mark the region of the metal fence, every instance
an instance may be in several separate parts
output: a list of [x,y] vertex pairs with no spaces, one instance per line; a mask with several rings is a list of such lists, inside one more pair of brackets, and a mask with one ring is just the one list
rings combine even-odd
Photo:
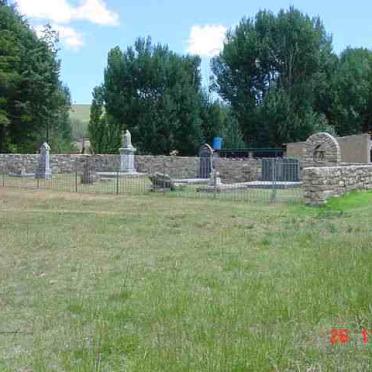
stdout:
[[[262,159],[260,175],[239,179],[229,179],[228,175],[220,174],[214,169],[213,158],[210,164],[204,159],[198,164],[184,168],[171,167],[167,162],[154,166],[151,170],[148,166],[147,172],[127,173],[108,167],[98,170],[94,162],[75,162],[68,172],[60,173],[53,173],[49,179],[38,178],[32,173],[28,173],[24,170],[17,170],[4,168],[0,169],[1,175],[1,183],[3,187],[37,189],[45,189],[65,192],[124,195],[162,194],[172,197],[207,198],[224,200],[270,202],[279,201],[294,202],[302,200],[301,176],[300,165],[298,161],[289,159],[271,158],[273,159]],[[205,177],[208,172],[209,178]]]
[[226,149],[216,150],[219,156],[225,158],[250,158],[248,157],[255,158],[282,158],[285,153],[285,148],[236,148],[234,149]]

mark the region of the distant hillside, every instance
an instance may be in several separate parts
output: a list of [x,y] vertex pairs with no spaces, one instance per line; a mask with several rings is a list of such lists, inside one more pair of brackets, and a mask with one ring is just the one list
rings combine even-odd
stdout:
[[73,139],[77,140],[83,137],[87,137],[87,129],[89,121],[90,115],[90,104],[73,104],[70,112],[70,116],[72,120],[72,125]]
[[90,104],[73,104],[70,112],[71,114],[71,118],[73,119],[75,118],[81,120],[85,122],[89,122],[90,112]]

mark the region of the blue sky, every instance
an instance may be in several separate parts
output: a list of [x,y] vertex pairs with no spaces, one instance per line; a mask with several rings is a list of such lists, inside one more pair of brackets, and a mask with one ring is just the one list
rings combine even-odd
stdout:
[[70,87],[73,103],[90,103],[92,88],[102,82],[107,53],[113,47],[118,45],[123,48],[132,44],[137,37],[150,35],[154,41],[168,44],[171,49],[180,53],[194,52],[201,55],[203,59],[202,71],[204,78],[204,83],[208,83],[209,67],[209,58],[217,52],[221,46],[225,29],[235,26],[243,16],[253,17],[259,9],[269,9],[275,12],[282,8],[287,8],[292,5],[312,16],[321,16],[327,30],[333,37],[335,51],[339,52],[347,46],[372,48],[372,0],[366,0],[310,0],[228,0],[74,0],[14,0],[20,10],[30,21],[37,31],[42,25],[49,22],[59,31],[61,41],[62,79]]

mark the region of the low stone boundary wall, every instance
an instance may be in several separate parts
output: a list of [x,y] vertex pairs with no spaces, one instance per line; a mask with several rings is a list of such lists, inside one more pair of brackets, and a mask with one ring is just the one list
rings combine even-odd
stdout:
[[326,203],[327,199],[334,196],[339,196],[353,190],[363,190],[372,189],[372,165],[352,165],[354,166],[318,167],[303,168],[303,180],[304,200],[306,204],[315,205],[321,205]]
[[255,159],[251,158],[247,159],[223,158],[215,158],[214,161],[216,170],[220,173],[221,179],[224,183],[246,182],[260,180],[261,178],[262,163],[261,159]]
[[[195,157],[162,156],[144,155],[135,155],[135,165],[138,172],[149,173],[157,172],[166,173],[175,178],[197,178],[199,171],[200,158]],[[53,173],[72,173],[76,171],[82,172],[86,160],[90,158],[92,168],[101,172],[113,172],[118,170],[120,166],[120,155],[104,155],[58,154],[50,154],[50,165]],[[215,167],[220,173],[221,177],[224,182],[243,182],[259,180],[261,176],[261,161],[257,159],[237,159],[215,158]],[[38,154],[0,154],[0,171],[4,170],[7,172],[17,173],[23,169],[28,173],[32,173],[36,171],[38,160]]]

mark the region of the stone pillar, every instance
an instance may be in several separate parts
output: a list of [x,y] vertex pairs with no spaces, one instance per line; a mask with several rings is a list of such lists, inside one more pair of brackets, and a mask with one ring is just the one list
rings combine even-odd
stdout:
[[123,147],[119,149],[120,153],[120,171],[122,172],[131,174],[132,173],[137,173],[135,168],[134,161],[134,155],[136,151],[136,148],[134,148],[131,142],[131,135],[130,133],[127,129],[123,136],[123,137],[122,145]]
[[51,179],[52,175],[52,173],[50,167],[50,158],[49,154],[50,150],[50,146],[45,142],[44,142],[41,147],[38,161],[38,165],[35,176],[38,179]]

